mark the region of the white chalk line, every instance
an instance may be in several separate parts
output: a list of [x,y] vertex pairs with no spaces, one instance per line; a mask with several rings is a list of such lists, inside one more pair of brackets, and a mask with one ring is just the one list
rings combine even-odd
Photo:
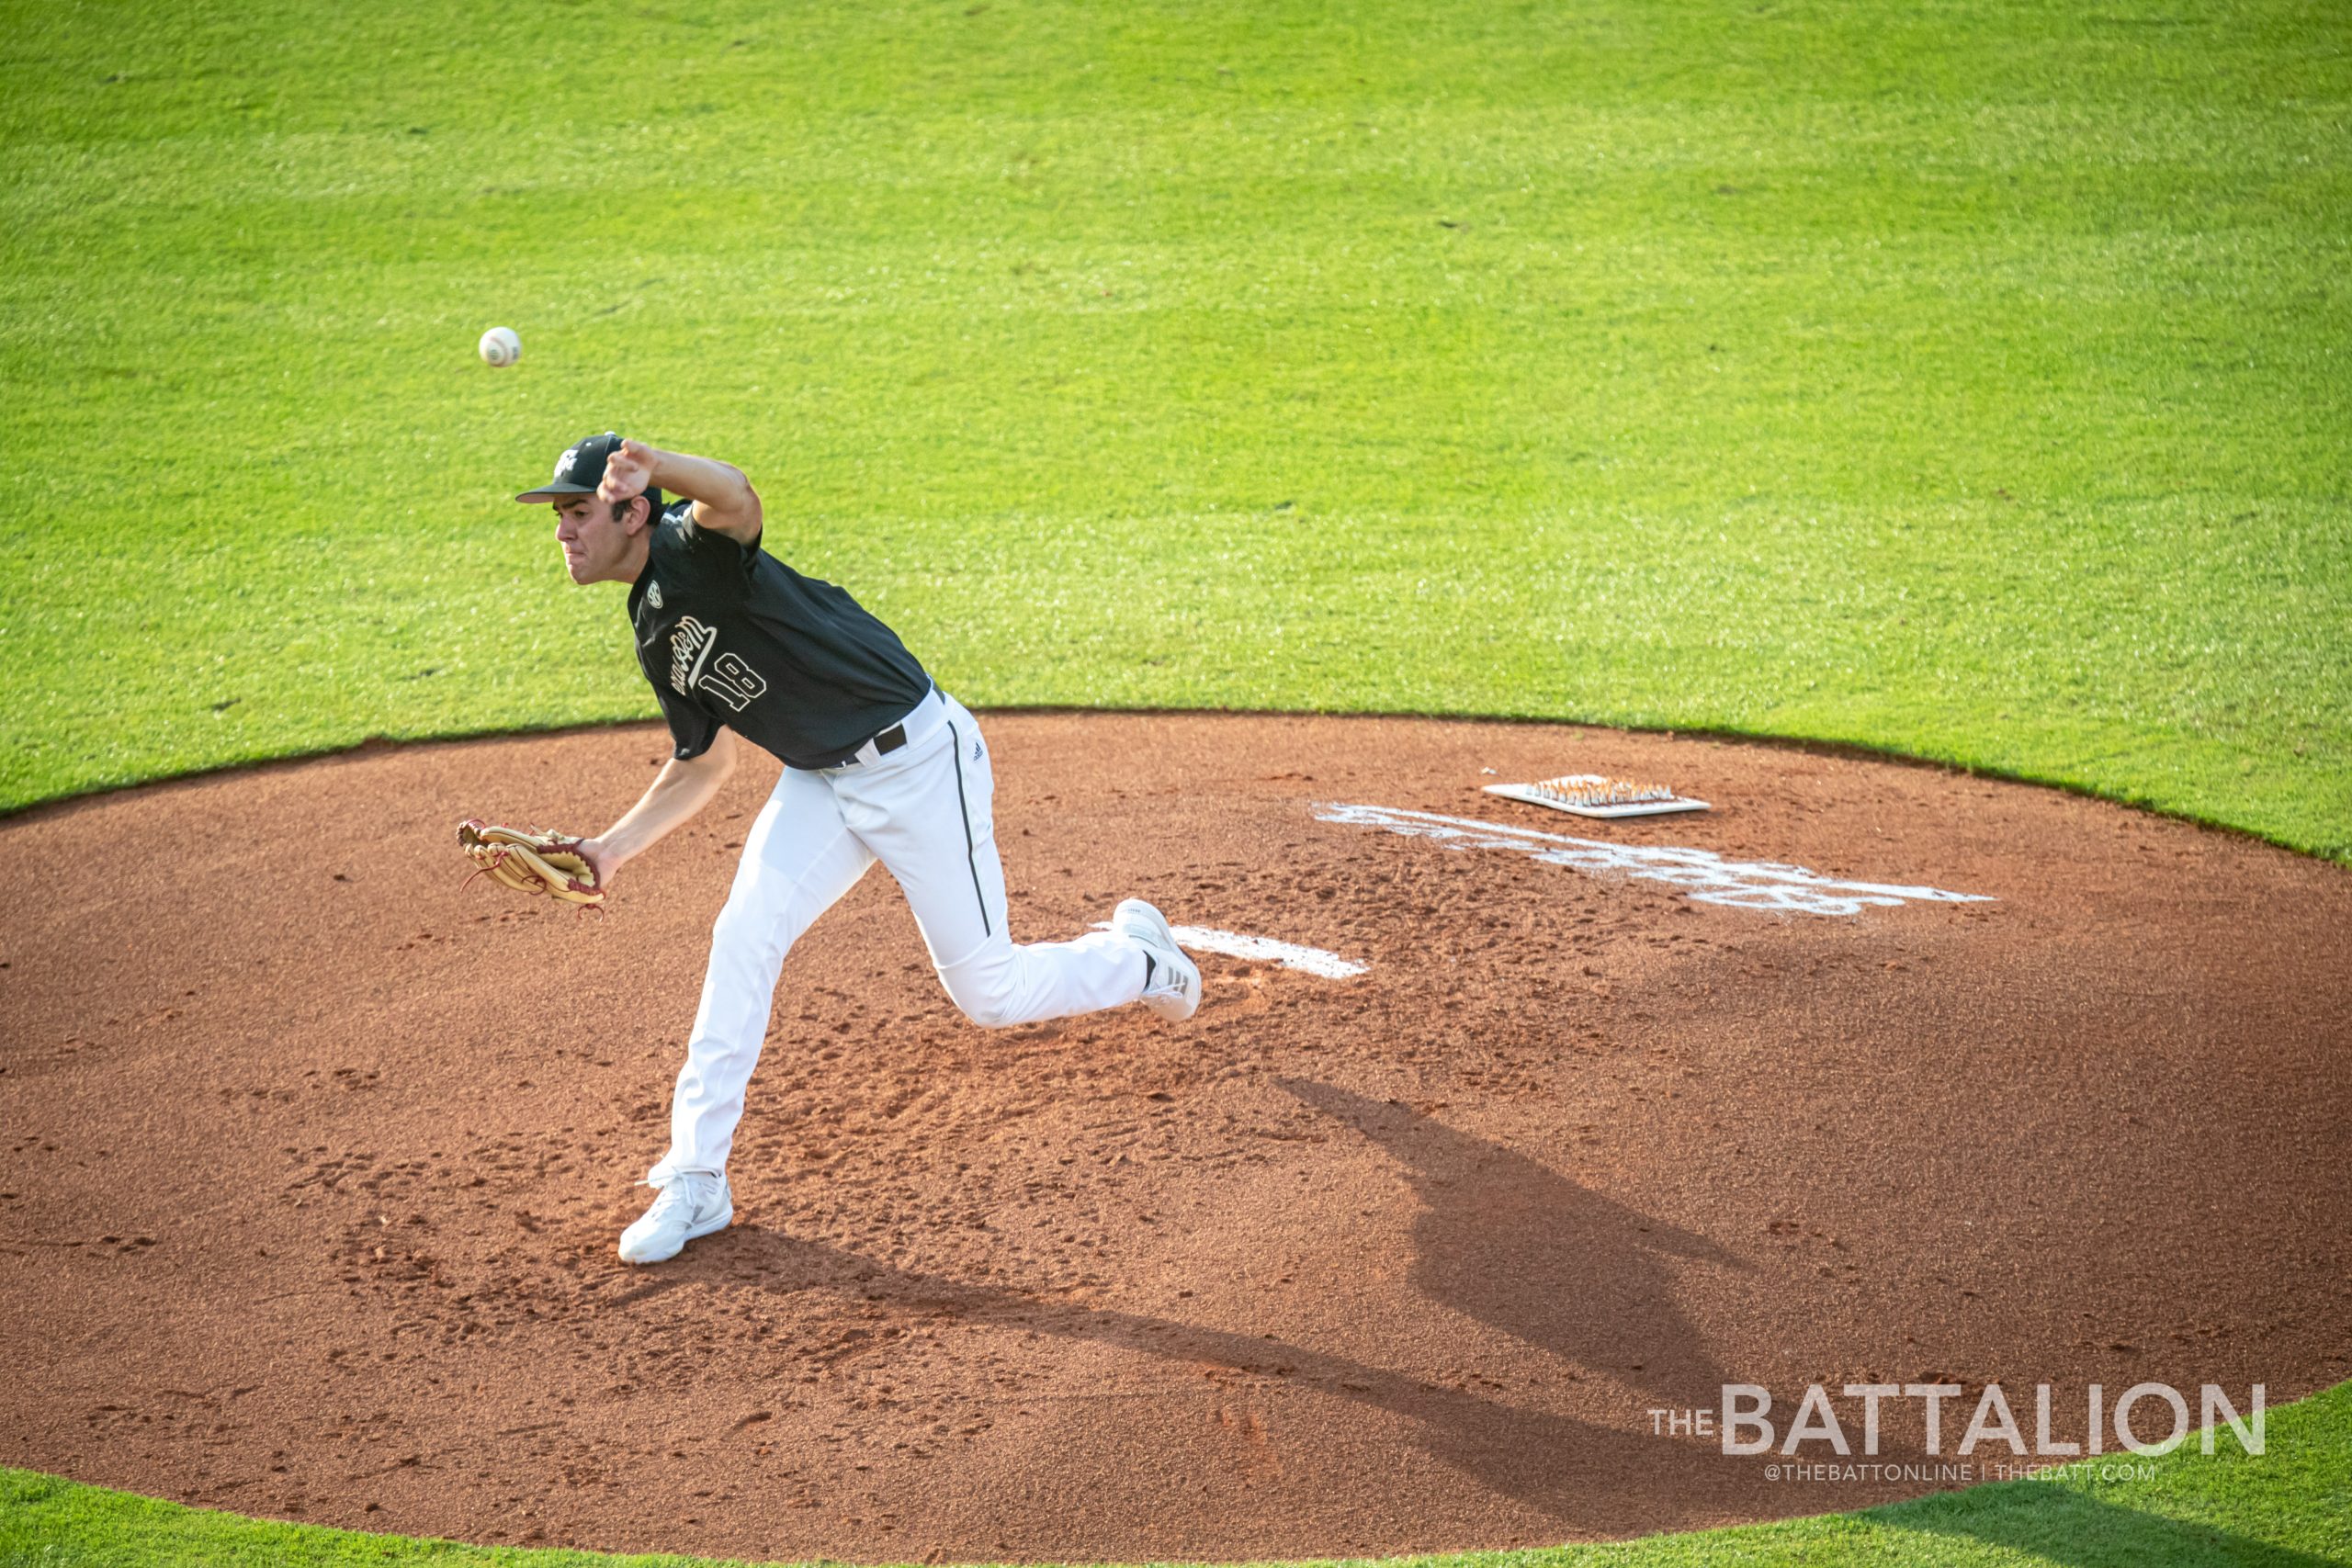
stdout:
[[[1282,966],[1331,979],[1348,978],[1365,973],[1369,966],[1325,950],[1211,928],[1178,925],[1170,927],[1178,944],[1189,951],[1212,952],[1250,961],[1272,962]],[[1109,930],[1108,922],[1097,922],[1095,930]]]
[[1877,884],[1828,878],[1801,867],[1772,863],[1737,863],[1700,849],[1622,844],[1544,832],[1521,827],[1378,806],[1318,803],[1313,809],[1318,820],[1383,829],[1392,833],[1434,840],[1453,850],[1508,850],[1590,874],[1613,873],[1679,886],[1690,899],[1739,908],[1838,916],[1858,915],[1864,907],[1898,907],[1907,902],[1995,902],[1990,897],[1952,892],[1928,886]]

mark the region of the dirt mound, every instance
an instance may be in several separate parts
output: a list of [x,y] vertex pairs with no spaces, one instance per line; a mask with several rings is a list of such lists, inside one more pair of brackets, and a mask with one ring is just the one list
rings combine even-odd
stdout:
[[[1369,967],[1345,979],[1206,953],[1207,1003],[1190,1027],[1125,1014],[989,1033],[954,1013],[888,875],[874,873],[792,955],[733,1166],[738,1224],[650,1271],[618,1265],[613,1240],[643,1203],[716,911],[772,768],[748,768],[702,820],[629,871],[605,919],[462,882],[453,823],[476,812],[594,829],[632,800],[666,748],[654,728],[393,750],[111,796],[0,823],[15,902],[0,946],[0,1310],[16,1327],[0,1461],[247,1513],[462,1539],[792,1558],[1222,1558],[1505,1546],[1815,1512],[1931,1489],[1935,1479],[1786,1483],[1705,1441],[1653,1433],[1653,1410],[1715,1406],[1723,1385],[1894,1381],[2060,1388],[2059,1433],[2078,1435],[2083,1385],[2266,1383],[2273,1404],[2346,1377],[2352,1198],[2333,1176],[2352,1141],[2352,877],[2276,849],[2054,793],[1842,756],[1547,727],[1396,721],[1038,716],[990,719],[1016,937],[1072,935],[1136,893],[1185,924],[1317,947]],[[1479,784],[1588,771],[1669,781],[1717,806],[1707,815],[1597,824],[1479,794]],[[1898,1413],[1887,1451],[1917,1457],[1923,1435]]]

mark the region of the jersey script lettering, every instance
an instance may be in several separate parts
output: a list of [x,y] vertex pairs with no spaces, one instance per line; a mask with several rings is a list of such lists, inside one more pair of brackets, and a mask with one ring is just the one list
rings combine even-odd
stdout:
[[691,615],[683,616],[672,636],[671,683],[679,694],[688,695],[700,689],[738,713],[766,690],[769,682],[738,655],[730,652],[713,657],[717,645],[717,631]]

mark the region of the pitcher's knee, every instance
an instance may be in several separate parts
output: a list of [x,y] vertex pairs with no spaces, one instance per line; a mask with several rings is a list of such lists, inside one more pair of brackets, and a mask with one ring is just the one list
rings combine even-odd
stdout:
[[1006,1028],[1021,1021],[1011,983],[1010,966],[983,961],[941,971],[941,977],[950,996],[961,1011],[973,1022],[984,1028]]
[[711,949],[714,962],[731,960],[764,961],[777,945],[779,933],[773,919],[764,917],[754,906],[729,899],[713,921]]
[[713,948],[741,945],[756,938],[757,927],[749,906],[730,899],[721,908],[712,923],[711,932]]
[[971,1021],[982,1027],[990,1029],[1009,1027],[1021,1021],[1010,996],[994,993],[968,993],[951,990],[951,994],[959,1008]]

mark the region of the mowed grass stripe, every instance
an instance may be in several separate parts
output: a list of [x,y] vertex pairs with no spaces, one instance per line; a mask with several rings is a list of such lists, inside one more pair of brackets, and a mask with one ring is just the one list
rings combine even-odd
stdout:
[[[1825,736],[2089,788],[2352,854],[2346,455],[2346,19],[2312,7],[1720,6],[1282,8],[896,6],[840,15],[734,6],[492,15],[445,5],[357,16],[277,6],[8,7],[0,372],[18,434],[0,459],[25,503],[0,531],[8,728],[0,805],[352,740],[648,715],[611,593],[567,592],[540,518],[503,502],[575,434],[604,425],[736,458],[763,484],[779,554],[845,581],[899,624],[968,701],[1464,711]],[[524,364],[493,374],[469,350],[493,321],[523,332]]]

